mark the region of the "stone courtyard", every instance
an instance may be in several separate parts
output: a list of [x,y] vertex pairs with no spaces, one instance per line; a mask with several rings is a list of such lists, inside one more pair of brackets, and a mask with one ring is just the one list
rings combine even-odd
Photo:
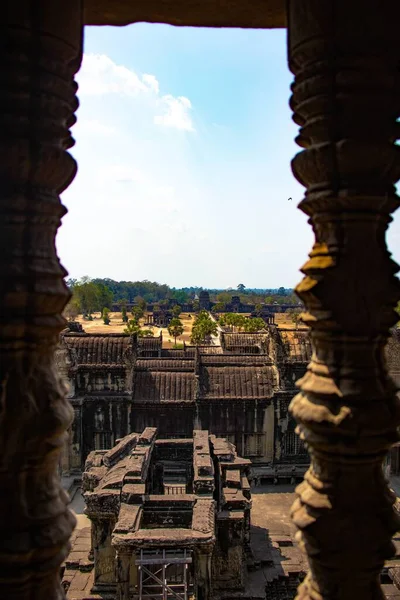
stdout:
[[[248,583],[245,596],[241,592],[225,594],[221,592],[218,597],[226,599],[243,598],[247,600],[291,600],[295,598],[296,587],[307,571],[307,559],[299,548],[295,538],[296,530],[290,518],[290,508],[295,499],[294,486],[288,485],[267,485],[252,489],[251,532],[250,542],[251,554],[248,558]],[[91,593],[94,581],[94,565],[90,555],[91,544],[90,533],[90,521],[84,514],[84,501],[79,488],[74,488],[71,507],[77,518],[78,524],[72,537],[72,550],[65,564],[63,581],[68,600],[101,600],[104,596]],[[400,534],[393,537],[397,555],[386,563],[381,579],[385,600],[400,600],[400,591],[398,587],[400,580]]]

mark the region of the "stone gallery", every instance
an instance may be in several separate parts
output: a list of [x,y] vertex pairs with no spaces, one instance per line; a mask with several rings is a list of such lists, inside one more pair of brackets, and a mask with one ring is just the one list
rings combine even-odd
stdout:
[[288,412],[288,406],[296,392],[295,382],[304,374],[311,355],[311,348],[308,330],[286,330],[271,325],[266,332],[254,334],[221,332],[219,346],[187,347],[183,350],[163,350],[161,338],[142,338],[121,334],[92,334],[64,332],[61,336],[57,357],[58,367],[68,384],[68,397],[74,409],[75,417],[61,465],[64,473],[80,472],[90,451],[111,448],[117,439],[146,427],[156,427],[162,436],[180,438],[191,437],[193,429],[204,429],[235,444],[241,455],[253,461],[253,477],[259,481],[296,480],[302,477],[309,460],[305,447],[295,432],[295,422]]

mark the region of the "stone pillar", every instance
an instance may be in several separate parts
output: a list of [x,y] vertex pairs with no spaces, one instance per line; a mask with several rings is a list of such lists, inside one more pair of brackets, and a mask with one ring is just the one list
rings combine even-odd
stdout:
[[130,575],[131,555],[132,553],[130,548],[117,548],[116,553],[115,562],[116,568],[117,600],[130,600]]
[[70,295],[63,280],[66,272],[59,263],[55,246],[55,235],[65,211],[58,196],[75,177],[76,163],[66,150],[74,144],[68,128],[74,123],[77,105],[74,75],[80,65],[82,46],[82,12],[79,0],[65,2],[50,0],[7,0],[2,7],[0,23],[0,56],[2,73],[0,123],[0,235],[1,245],[0,262],[0,381],[1,395],[0,444],[0,597],[10,600],[59,599],[64,597],[58,568],[69,551],[69,538],[76,521],[67,508],[68,498],[62,489],[57,472],[61,453],[73,415],[71,407],[65,397],[65,389],[54,366],[54,350],[64,323],[61,313]]
[[210,600],[211,596],[211,583],[212,565],[211,561],[212,557],[213,547],[207,547],[203,548],[195,549],[195,572],[194,574],[197,587],[197,596],[198,600]]
[[115,548],[112,544],[112,535],[115,525],[115,519],[110,514],[108,518],[101,517],[97,518],[90,516],[92,524],[92,545],[94,565],[94,585],[92,591],[100,593],[105,590],[108,591],[109,587],[115,584],[115,566],[116,562],[115,555]]
[[264,457],[265,461],[269,462],[273,462],[274,456],[274,444],[275,422],[275,414],[273,400],[271,400],[269,405],[265,408],[264,415],[263,430],[265,434],[264,453]]
[[394,144],[399,132],[399,39],[400,3],[396,0],[387,0],[382,4],[368,0],[289,0],[289,66],[295,77],[291,102],[295,122],[301,127],[297,142],[304,150],[295,156],[292,165],[295,176],[307,189],[300,207],[309,217],[315,236],[315,244],[302,270],[305,276],[296,291],[305,304],[304,322],[311,327],[313,356],[306,375],[299,382],[300,392],[291,402],[291,410],[298,423],[298,431],[307,444],[313,461],[304,481],[297,489],[298,498],[292,508],[293,519],[300,531],[299,538],[308,556],[311,571],[299,589],[298,598],[326,600],[383,599],[378,577],[384,561],[394,554],[390,536],[400,527],[392,508],[394,498],[383,479],[382,462],[389,447],[396,439],[396,427],[399,422],[399,405],[385,367],[384,348],[390,328],[398,319],[393,310],[399,296],[399,284],[394,276],[398,269],[386,247],[385,234],[392,212],[399,206],[394,186],[400,175],[400,151]]

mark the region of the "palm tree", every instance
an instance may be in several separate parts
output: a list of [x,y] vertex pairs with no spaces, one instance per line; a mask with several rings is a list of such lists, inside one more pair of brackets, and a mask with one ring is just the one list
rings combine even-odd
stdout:
[[174,337],[175,344],[174,345],[176,346],[176,339],[182,335],[184,331],[184,327],[181,321],[178,317],[174,317],[170,322],[169,326],[168,327],[168,331],[171,336]]

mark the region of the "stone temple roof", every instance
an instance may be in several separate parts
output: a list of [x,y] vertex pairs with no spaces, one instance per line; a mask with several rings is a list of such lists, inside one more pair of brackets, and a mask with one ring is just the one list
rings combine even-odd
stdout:
[[69,350],[73,352],[77,365],[124,365],[126,355],[132,344],[132,337],[126,334],[109,334],[105,335],[101,334],[71,333],[65,333],[63,337],[64,342]]
[[308,363],[311,359],[312,351],[310,336],[308,330],[278,329],[278,335],[281,340],[283,348],[283,354],[282,358],[291,362],[304,362]]
[[[224,333],[225,339],[229,339],[229,352],[223,352],[221,347],[207,347],[211,352],[204,353],[202,348],[191,348],[187,351],[175,352],[169,351],[164,355],[161,351],[161,338],[138,338],[125,334],[92,334],[71,332],[62,334],[60,347],[64,353],[65,368],[73,378],[74,371],[99,368],[110,369],[131,369],[132,397],[135,403],[194,403],[196,399],[259,400],[271,398],[278,388],[278,370],[282,364],[289,363],[306,365],[311,359],[312,350],[308,329],[293,329],[273,328],[265,334],[238,334]],[[388,369],[396,385],[400,388],[400,329],[394,329],[386,347]],[[251,348],[260,343],[265,344],[260,353],[252,354]],[[153,356],[142,356],[148,352]]]
[[194,400],[195,380],[195,376],[194,372],[180,371],[159,371],[155,370],[153,371],[147,370],[145,371],[136,371],[135,376],[133,390],[133,399],[137,402],[155,403],[170,402],[191,402]]
[[139,350],[147,351],[151,350],[152,351],[157,351],[161,349],[162,345],[162,336],[155,337],[151,336],[149,337],[139,337],[137,341]]
[[226,332],[222,332],[221,337],[221,344],[223,348],[230,348],[228,349],[237,348],[237,349],[244,348],[249,348],[253,347],[265,350],[268,346],[269,337],[268,333],[248,333],[242,332],[236,333]]
[[275,366],[210,366],[203,365],[201,369],[200,378],[200,397],[210,399],[219,399],[223,398],[236,399],[266,399],[271,397],[276,390],[278,382],[276,370]]
[[178,356],[175,358],[171,357],[161,358],[140,358],[136,360],[135,366],[136,370],[151,371],[194,371],[194,361],[192,357],[188,358]]

